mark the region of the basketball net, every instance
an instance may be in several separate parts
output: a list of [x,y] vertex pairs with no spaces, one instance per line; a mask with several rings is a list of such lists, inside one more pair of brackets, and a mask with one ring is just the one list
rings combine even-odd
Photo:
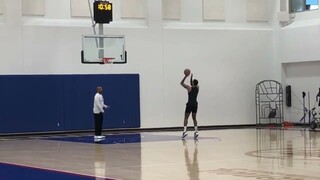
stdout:
[[102,63],[105,64],[113,64],[114,61],[112,61],[116,58],[102,58]]

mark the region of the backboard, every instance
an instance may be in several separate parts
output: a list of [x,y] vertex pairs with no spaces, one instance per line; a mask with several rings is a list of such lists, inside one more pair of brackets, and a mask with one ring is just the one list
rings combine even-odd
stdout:
[[83,35],[82,38],[82,43],[81,62],[84,64],[105,64],[104,60],[108,58],[108,63],[119,64],[123,64],[127,62],[127,56],[125,46],[125,38],[124,36],[106,35]]

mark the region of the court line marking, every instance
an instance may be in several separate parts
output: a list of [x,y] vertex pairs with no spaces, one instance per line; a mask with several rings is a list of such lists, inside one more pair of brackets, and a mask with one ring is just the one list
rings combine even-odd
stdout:
[[71,175],[76,175],[88,177],[97,178],[103,178],[109,180],[122,180],[120,179],[110,177],[96,176],[91,175],[82,173],[74,172],[70,171],[60,170],[49,168],[38,167],[30,165],[24,165],[24,164],[8,162],[0,161],[0,164],[17,166],[20,167],[29,168],[34,169],[45,170],[53,172],[63,173]]

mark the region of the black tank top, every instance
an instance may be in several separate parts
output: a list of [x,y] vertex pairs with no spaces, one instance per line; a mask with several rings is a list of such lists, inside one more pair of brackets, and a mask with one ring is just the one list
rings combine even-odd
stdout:
[[186,104],[192,105],[196,105],[198,104],[197,100],[197,96],[199,91],[199,88],[197,87],[190,87],[192,88],[191,90],[188,94],[188,103]]

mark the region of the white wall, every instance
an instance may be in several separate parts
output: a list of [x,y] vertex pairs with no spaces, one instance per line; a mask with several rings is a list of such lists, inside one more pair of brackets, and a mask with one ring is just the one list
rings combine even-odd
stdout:
[[[128,63],[124,65],[84,65],[80,63],[81,39],[81,34],[92,34],[90,18],[72,18],[70,14],[70,2],[46,0],[46,17],[27,17],[21,18],[21,9],[15,6],[22,2],[18,0],[6,0],[6,12],[10,17],[5,14],[5,23],[0,26],[0,74],[56,74],[139,73],[141,77],[141,109],[142,127],[164,127],[181,126],[187,95],[186,91],[179,84],[183,76],[183,68],[191,68],[201,87],[199,97],[199,125],[214,125],[251,124],[255,123],[254,88],[259,81],[266,79],[272,79],[273,63],[273,35],[272,28],[269,23],[248,23],[246,19],[246,1],[240,1],[234,4],[227,0],[225,6],[226,22],[202,22],[202,4],[196,4],[193,17],[192,11],[187,12],[189,1],[181,1],[181,21],[174,21],[166,22],[162,16],[162,0],[145,1],[146,13],[146,19],[118,19],[109,25],[105,25],[105,34],[126,35],[126,48],[128,52]],[[68,8],[61,8],[59,13],[55,12],[59,5],[64,5],[68,4]],[[13,13],[9,8],[17,8]]]
[[252,21],[263,22],[268,21],[268,9],[266,8],[264,8],[268,6],[268,0],[247,0],[247,19],[248,21]]
[[4,12],[4,0],[0,0],[0,14],[1,16]]
[[[266,53],[271,52],[272,32],[267,31],[233,30],[169,30],[165,32],[164,56],[165,102],[165,118],[181,119],[184,107],[179,105],[185,101],[186,95],[185,90],[181,89],[177,83],[182,77],[182,73],[178,69],[190,68],[195,72],[195,78],[199,79],[200,90],[199,99],[199,118],[203,125],[240,124],[249,124],[254,122],[254,88],[257,82],[271,77],[272,65],[269,61],[272,53]],[[202,34],[198,37],[194,34]]]
[[163,0],[162,3],[162,15],[164,19],[180,19],[181,15],[181,0]]
[[224,21],[225,19],[225,0],[203,0],[203,19],[206,20],[217,20]]
[[[278,24],[274,32],[278,38],[274,40],[277,44],[278,48],[276,55],[276,65],[278,69],[277,79],[281,79],[283,85],[291,85],[293,89],[293,93],[296,93],[300,99],[302,99],[301,95],[302,91],[309,92],[311,93],[311,106],[313,106],[316,92],[317,93],[320,86],[320,76],[318,72],[320,68],[320,50],[319,52],[320,43],[319,39],[320,33],[319,29],[320,23],[320,10],[312,11],[296,13],[292,23],[289,25],[282,27]],[[293,107],[291,108],[285,108],[285,120],[296,122],[300,118],[303,111]],[[293,105],[302,108],[302,106],[295,96],[292,96],[292,101]]]
[[[302,92],[305,92],[307,95],[305,100],[306,102],[306,107],[309,108],[309,104],[310,102],[310,109],[314,107],[319,111],[318,102],[316,102],[316,95],[318,94],[320,86],[320,73],[319,69],[320,65],[320,61],[311,61],[307,62],[303,62],[287,63],[283,64],[283,66],[285,73],[286,85],[291,85],[292,93],[292,108],[286,108],[286,120],[293,122],[299,122],[303,115],[303,103]],[[309,101],[308,94],[310,94],[310,101]],[[309,118],[306,118],[307,123]]]
[[45,1],[43,0],[22,0],[22,14],[25,15],[38,15],[42,16],[45,15]]
[[22,48],[22,33],[21,22],[22,2],[19,0],[4,0],[4,18],[3,23],[0,23],[0,60],[1,58],[0,65],[0,70],[1,74],[10,73],[18,73],[23,72]]

